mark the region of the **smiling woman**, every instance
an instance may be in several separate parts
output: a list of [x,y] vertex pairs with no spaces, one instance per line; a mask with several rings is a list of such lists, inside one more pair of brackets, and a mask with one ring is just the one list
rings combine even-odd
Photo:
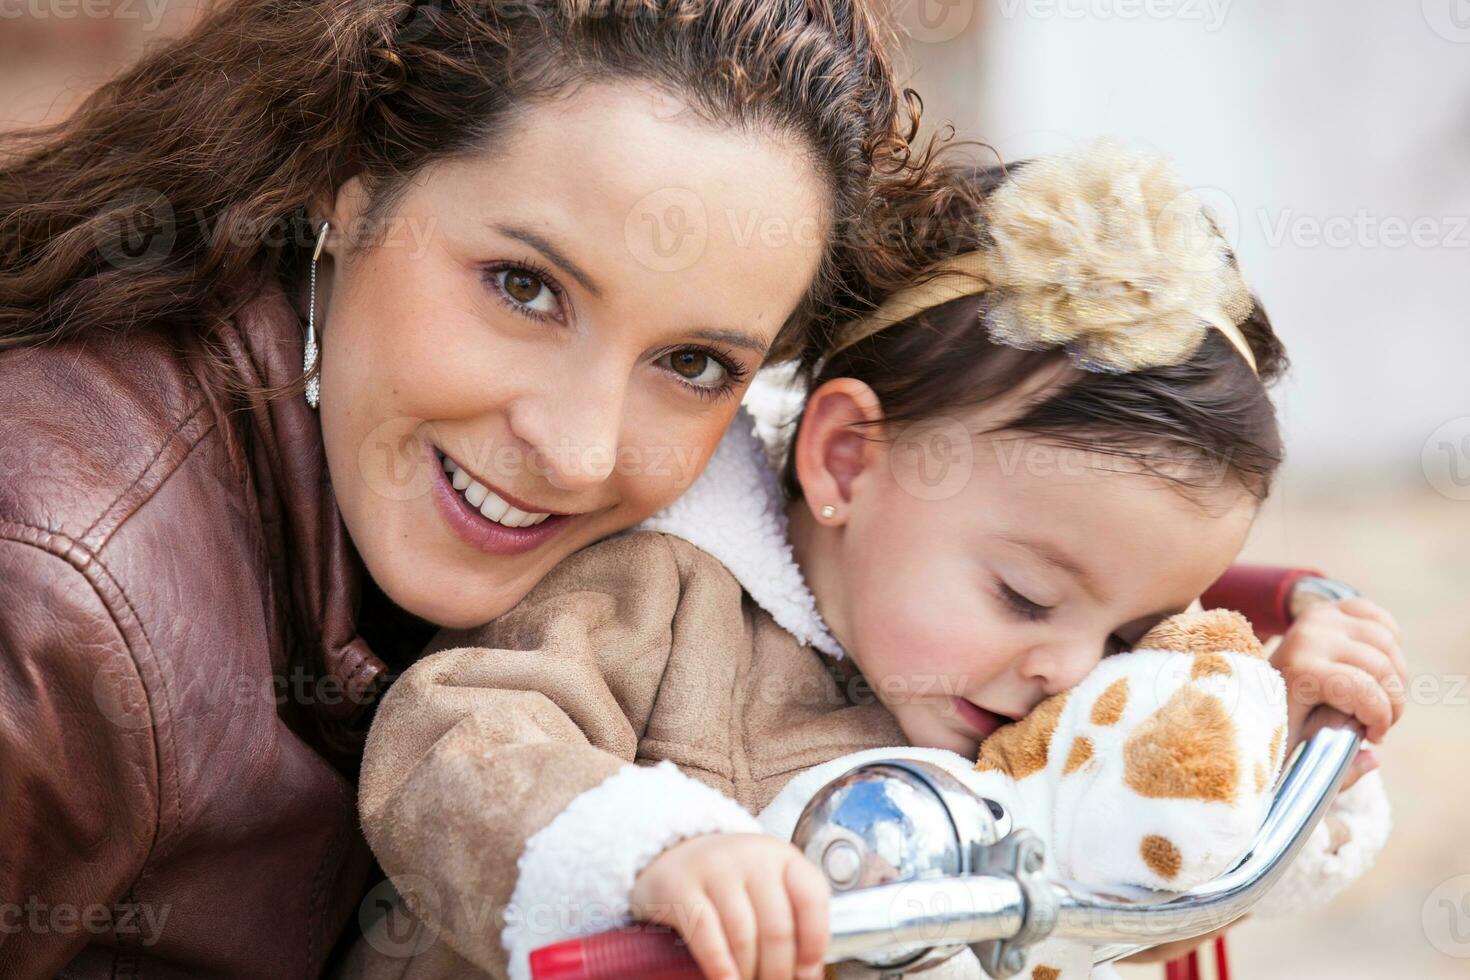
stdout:
[[[318,282],[324,317],[321,387],[322,428],[342,516],[375,579],[397,603],[437,623],[458,627],[482,623],[509,608],[566,554],[643,519],[679,494],[701,467],[648,466],[655,453],[676,445],[698,462],[707,457],[733,415],[739,396],[781,330],[791,324],[820,269],[829,236],[833,188],[798,141],[760,126],[746,132],[712,123],[647,82],[590,82],[521,111],[484,155],[432,164],[399,196],[390,235],[366,250],[328,236],[331,267]],[[432,462],[434,492],[391,500],[375,490],[406,454]],[[356,228],[367,205],[360,180],[346,181],[325,218],[331,227]],[[358,466],[359,449],[386,425],[405,436],[402,450]],[[650,260],[670,224],[695,240],[674,263]],[[810,234],[742,235],[751,222],[784,229],[811,228]],[[412,233],[420,244],[412,261],[403,261]],[[664,201],[672,189],[685,204]]]
[[[911,226],[944,191],[928,152],[910,149],[918,105],[892,79],[888,33],[862,0],[432,0],[238,0],[213,6],[198,24],[92,94],[68,120],[0,142],[0,638],[1,903],[111,913],[93,929],[21,929],[0,942],[0,976],[319,977],[368,889],[371,861],[356,823],[354,780],[368,715],[390,672],[415,659],[436,628],[484,623],[510,608],[566,555],[667,505],[697,478],[754,372],[913,275],[916,260],[874,223]],[[123,921],[161,923],[142,943]]]

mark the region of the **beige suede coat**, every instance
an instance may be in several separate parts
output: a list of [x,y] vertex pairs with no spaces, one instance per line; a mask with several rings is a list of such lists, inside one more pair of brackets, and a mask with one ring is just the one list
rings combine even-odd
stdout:
[[[350,977],[526,976],[526,953],[558,939],[627,922],[627,894],[638,871],[663,849],[690,835],[720,831],[759,832],[754,816],[794,775],[855,750],[904,744],[897,722],[838,661],[842,652],[824,628],[786,545],[772,473],[755,461],[754,435],[738,428],[714,457],[705,477],[721,486],[718,502],[691,490],[682,506],[646,525],[676,527],[705,545],[647,528],[593,545],[563,562],[516,608],[487,627],[446,633],[389,689],[373,723],[360,780],[360,813],[368,840],[413,915],[387,894],[389,913],[370,930],[346,967]],[[720,507],[719,520],[700,520],[701,507]]]

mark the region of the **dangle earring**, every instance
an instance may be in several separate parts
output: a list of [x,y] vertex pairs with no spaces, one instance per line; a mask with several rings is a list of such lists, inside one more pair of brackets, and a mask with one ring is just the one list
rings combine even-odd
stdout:
[[[310,282],[308,302],[308,321],[306,335],[304,358],[304,373],[310,375],[317,365],[319,354],[314,318],[317,265],[325,243],[330,221],[324,220],[320,225],[310,268]],[[306,402],[315,410],[319,405],[319,375],[309,377],[305,391]]]

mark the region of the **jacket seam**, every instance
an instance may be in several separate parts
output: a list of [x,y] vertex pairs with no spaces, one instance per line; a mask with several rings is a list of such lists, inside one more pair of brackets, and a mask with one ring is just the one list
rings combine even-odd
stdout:
[[[79,540],[86,540],[98,526],[118,507],[126,500],[131,493],[153,470],[155,465],[172,443],[177,435],[200,415],[206,403],[200,402],[163,437],[157,450],[131,482],[115,495],[114,499],[97,516],[79,536]],[[207,428],[188,448],[180,459],[179,465],[200,442],[209,430]],[[127,520],[125,516],[122,521],[117,522],[119,527]]]
[[[67,564],[87,583],[98,602],[107,613],[113,629],[132,663],[136,680],[149,706],[149,740],[152,746],[157,775],[154,788],[155,814],[153,836],[138,868],[124,893],[131,893],[143,878],[154,856],[161,836],[164,807],[162,782],[165,769],[159,756],[159,733],[152,701],[140,667],[138,655],[114,604],[100,588],[95,576],[105,578],[125,607],[152,659],[151,642],[141,619],[126,593],[97,555],[78,541],[58,532],[22,521],[7,519],[0,521],[0,539],[31,548]],[[170,723],[168,733],[174,787],[172,809],[176,824],[181,818],[177,793],[179,779],[173,729]],[[172,721],[173,708],[166,677],[160,669],[158,675],[165,707]],[[29,531],[34,535],[15,535],[12,531],[17,528]]]

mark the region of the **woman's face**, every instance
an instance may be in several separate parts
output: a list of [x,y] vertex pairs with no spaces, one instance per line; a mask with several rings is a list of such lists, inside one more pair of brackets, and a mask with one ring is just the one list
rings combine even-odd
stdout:
[[345,524],[372,577],[402,608],[443,626],[465,627],[489,621],[514,605],[561,559],[591,542],[631,526],[675,499],[697,477],[732,417],[748,381],[817,272],[827,235],[826,189],[800,146],[787,137],[710,125],[667,96],[634,84],[587,84],[562,98],[524,108],[491,151],[425,168],[406,189],[376,247],[355,251],[354,220],[365,204],[356,179],[344,184],[328,214],[333,226],[317,277],[322,353],[320,414],[331,477]]

